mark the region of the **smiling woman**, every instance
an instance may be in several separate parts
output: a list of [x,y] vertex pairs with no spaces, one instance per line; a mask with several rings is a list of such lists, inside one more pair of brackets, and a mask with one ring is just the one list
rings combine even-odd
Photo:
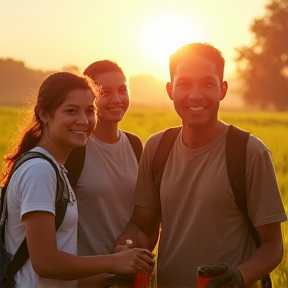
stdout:
[[187,43],[196,42],[203,42],[204,36],[200,29],[193,21],[193,20],[184,16],[176,14],[165,14],[153,19],[152,19],[144,26],[141,37],[141,45],[145,53],[154,60],[167,63],[169,56],[179,47]]

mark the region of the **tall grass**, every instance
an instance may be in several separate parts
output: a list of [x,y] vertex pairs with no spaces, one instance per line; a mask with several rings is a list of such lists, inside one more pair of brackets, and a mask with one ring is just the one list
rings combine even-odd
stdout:
[[[263,141],[272,153],[273,162],[275,166],[276,173],[280,191],[287,212],[288,210],[288,113],[273,113],[251,112],[240,112],[234,113],[224,112],[220,112],[219,116],[224,122],[236,125],[241,128],[249,131]],[[131,108],[119,126],[123,129],[133,132],[141,137],[144,144],[150,135],[156,132],[172,126],[176,126],[181,124],[179,117],[173,109],[160,110],[158,109],[149,109]],[[26,121],[21,113],[19,108],[9,107],[0,107],[0,159],[3,159],[4,154],[7,153],[9,145],[19,132],[16,128],[18,124],[22,125]],[[285,254],[282,262],[272,274],[273,283],[275,288],[288,288],[288,254],[285,248]],[[286,249],[288,242],[288,225],[286,223],[282,224],[283,232],[283,236]]]

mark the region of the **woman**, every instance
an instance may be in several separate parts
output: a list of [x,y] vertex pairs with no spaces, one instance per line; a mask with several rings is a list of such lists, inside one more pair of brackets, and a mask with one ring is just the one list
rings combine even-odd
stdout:
[[[139,270],[149,270],[153,260],[150,252],[139,249],[111,255],[83,257],[85,256],[77,256],[77,228],[78,214],[76,197],[69,184],[69,201],[63,222],[57,232],[55,228],[55,216],[56,178],[55,171],[48,161],[37,158],[25,162],[11,177],[7,191],[7,200],[8,218],[6,226],[5,241],[8,252],[14,255],[22,241],[26,236],[30,258],[17,273],[14,278],[18,287],[77,287],[76,279],[80,279],[109,271],[113,273],[135,273]],[[7,181],[13,165],[18,157],[29,150],[43,153],[50,158],[58,165],[60,173],[66,178],[64,164],[73,147],[84,145],[94,128],[96,120],[95,113],[95,104],[97,93],[95,87],[88,78],[65,72],[51,74],[40,86],[36,105],[34,109],[34,119],[24,132],[13,154],[7,158],[6,173],[2,185]]]
[[[90,77],[100,88],[100,96],[97,102],[97,112],[98,120],[97,125],[88,140],[83,154],[79,158],[79,148],[72,151],[65,165],[71,177],[71,182],[75,183],[74,189],[77,199],[79,210],[78,239],[78,253],[82,255],[109,254],[114,252],[115,241],[125,227],[131,216],[134,207],[132,201],[138,170],[137,151],[143,152],[141,141],[136,135],[122,131],[119,127],[119,123],[123,118],[130,104],[130,99],[125,74],[117,63],[107,60],[101,60],[93,63],[85,69],[84,74]],[[75,180],[74,171],[82,161],[84,167],[79,171],[80,177]],[[103,286],[105,286],[106,275],[103,275]],[[139,150],[134,148],[138,144]]]

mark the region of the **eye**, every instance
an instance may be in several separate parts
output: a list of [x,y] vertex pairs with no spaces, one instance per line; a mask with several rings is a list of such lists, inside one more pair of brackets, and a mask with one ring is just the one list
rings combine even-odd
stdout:
[[127,93],[128,91],[127,87],[124,87],[120,89],[120,93]]
[[96,111],[96,108],[90,108],[92,109],[88,109],[86,112],[86,115],[95,115]]
[[177,83],[176,87],[183,88],[185,88],[189,86],[190,84],[187,82],[181,82]]
[[109,90],[103,90],[105,89],[101,90],[101,91],[100,95],[103,96],[107,96],[111,93],[110,92]]
[[207,88],[211,88],[214,87],[214,83],[209,81],[208,82],[204,82],[204,86]]
[[76,110],[72,108],[70,108],[65,111],[70,114],[75,114],[76,112]]

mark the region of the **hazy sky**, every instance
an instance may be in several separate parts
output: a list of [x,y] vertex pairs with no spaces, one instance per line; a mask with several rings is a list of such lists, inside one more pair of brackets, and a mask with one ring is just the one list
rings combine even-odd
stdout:
[[181,45],[194,41],[209,42],[221,50],[226,60],[226,75],[234,71],[233,58],[235,54],[234,47],[249,44],[251,37],[249,27],[255,17],[262,17],[267,0],[0,0],[0,58],[11,58],[25,62],[26,66],[36,69],[51,70],[60,70],[63,66],[76,65],[82,70],[92,62],[102,59],[109,59],[118,62],[129,75],[142,74],[150,74],[162,80],[168,80],[168,55]]

